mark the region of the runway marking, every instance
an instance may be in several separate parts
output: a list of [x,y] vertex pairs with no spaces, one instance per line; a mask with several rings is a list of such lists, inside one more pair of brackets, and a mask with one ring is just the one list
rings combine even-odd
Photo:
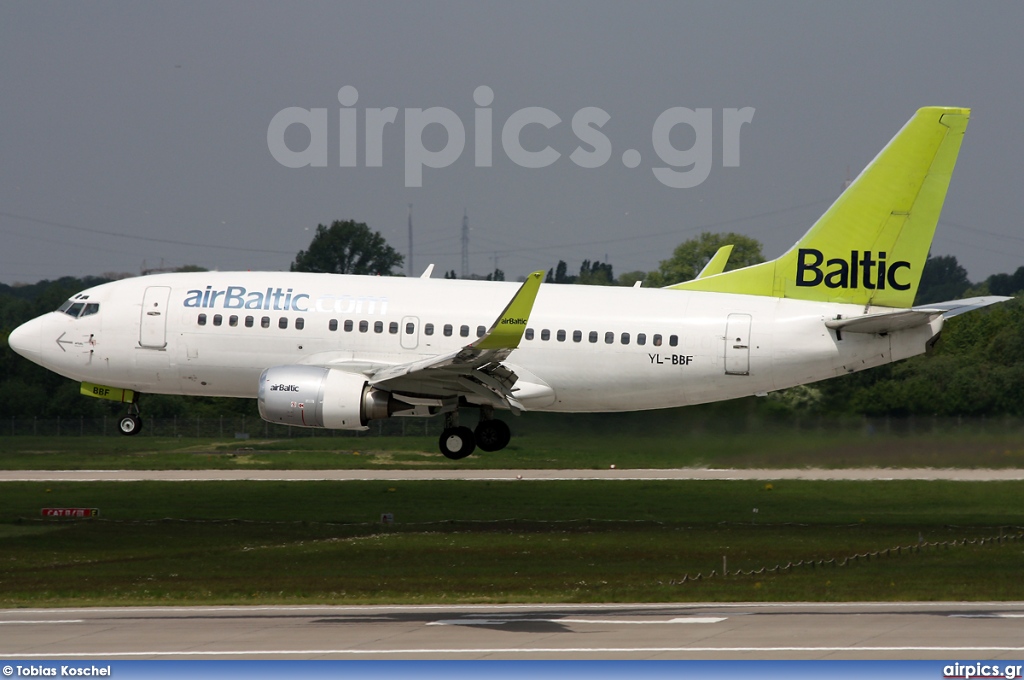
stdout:
[[0,658],[78,658],[204,656],[311,656],[334,655],[344,656],[395,655],[480,654],[565,654],[588,653],[719,653],[814,652],[864,652],[868,653],[889,652],[1024,652],[1024,646],[866,646],[804,647],[788,646],[784,647],[617,647],[509,648],[390,649],[370,650],[339,649],[331,650],[235,650],[211,651],[88,652],[34,653],[0,653]]
[[726,620],[726,617],[682,617],[666,620],[635,620],[613,619],[535,618],[470,619],[448,619],[430,622],[425,625],[450,626],[477,626],[500,625],[515,623],[529,623],[536,622],[626,625],[654,625],[677,624],[712,624]]
[[0,610],[0,614],[62,614],[89,613],[102,615],[112,613],[177,613],[232,612],[243,614],[254,612],[365,612],[369,611],[398,612],[446,611],[454,613],[462,611],[571,610],[663,609],[688,610],[711,609],[827,609],[864,609],[873,613],[875,609],[936,608],[960,607],[981,610],[988,610],[1012,607],[1016,609],[1024,608],[1024,601],[927,601],[921,602],[742,602],[735,603],[707,602],[667,603],[609,603],[605,604],[587,603],[486,604],[386,605],[316,605],[190,606],[42,608],[30,609]]
[[20,625],[43,624],[57,624],[80,623],[85,621],[81,619],[76,620],[20,620],[8,621],[0,620],[0,625]]
[[1000,613],[986,613],[984,614],[952,614],[948,616],[951,618],[964,618],[987,619],[1024,619],[1024,614]]

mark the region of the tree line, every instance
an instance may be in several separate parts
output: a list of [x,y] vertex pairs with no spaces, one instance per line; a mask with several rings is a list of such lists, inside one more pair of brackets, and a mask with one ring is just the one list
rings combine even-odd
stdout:
[[[798,413],[850,415],[1024,416],[1024,267],[972,283],[953,255],[927,258],[915,304],[989,294],[1016,296],[1011,301],[948,320],[939,342],[926,355],[839,378],[775,393],[758,408]],[[5,340],[18,324],[55,309],[76,292],[113,279],[107,277],[65,277],[24,285],[0,285],[0,413],[7,417],[55,416],[91,418],[122,415],[121,404],[79,396],[79,386],[16,355]],[[638,280],[645,287],[664,286],[695,278],[721,245],[735,245],[726,270],[764,262],[761,243],[739,234],[703,234],[680,244],[655,270],[630,272],[614,277],[612,264],[584,258],[576,274],[561,260],[548,271],[547,280],[551,284],[632,286]],[[394,275],[405,259],[377,232],[352,220],[319,225],[308,249],[298,252],[290,270],[353,274]],[[147,417],[212,417],[235,415],[257,416],[254,400],[146,395],[142,404]],[[505,275],[498,269],[482,279],[503,280]]]

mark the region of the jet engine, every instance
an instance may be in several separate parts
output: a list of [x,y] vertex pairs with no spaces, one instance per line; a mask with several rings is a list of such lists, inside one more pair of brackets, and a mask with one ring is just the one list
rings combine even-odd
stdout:
[[390,392],[370,387],[363,375],[318,366],[292,365],[268,368],[261,374],[258,392],[258,406],[261,417],[269,422],[306,427],[355,430],[364,430],[369,421],[389,417],[398,411],[409,410],[415,407],[398,400]]

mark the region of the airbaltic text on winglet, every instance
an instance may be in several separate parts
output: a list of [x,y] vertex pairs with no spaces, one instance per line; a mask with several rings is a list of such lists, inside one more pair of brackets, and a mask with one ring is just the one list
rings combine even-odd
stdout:
[[366,313],[383,315],[387,313],[388,299],[384,297],[327,294],[321,295],[311,302],[311,296],[306,293],[297,293],[291,288],[286,289],[270,287],[259,290],[250,290],[243,286],[228,286],[223,289],[215,289],[209,285],[204,289],[194,289],[187,291],[183,306],[187,308],[213,308],[276,311],[321,312],[343,314]]

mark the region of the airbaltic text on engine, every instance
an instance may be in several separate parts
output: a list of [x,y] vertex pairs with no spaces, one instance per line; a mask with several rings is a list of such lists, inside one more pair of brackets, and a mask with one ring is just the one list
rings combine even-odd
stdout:
[[822,271],[823,253],[817,249],[801,248],[798,252],[797,274],[796,285],[803,287],[815,287],[822,283],[829,288],[858,288],[858,280],[865,289],[874,290],[884,290],[886,286],[898,290],[909,290],[910,284],[898,283],[896,276],[899,269],[910,269],[910,263],[906,261],[897,261],[887,264],[885,252],[879,252],[875,260],[871,251],[851,250],[849,261],[841,258],[831,258],[824,264],[831,269],[827,272]]
[[269,287],[265,290],[249,290],[243,286],[229,286],[219,291],[209,285],[203,290],[195,289],[187,291],[183,306],[187,308],[212,308],[312,312],[326,312],[342,314],[377,313],[383,315],[387,313],[388,299],[384,297],[325,294],[320,296],[310,305],[310,295],[306,293],[294,293],[292,288],[283,289]]

